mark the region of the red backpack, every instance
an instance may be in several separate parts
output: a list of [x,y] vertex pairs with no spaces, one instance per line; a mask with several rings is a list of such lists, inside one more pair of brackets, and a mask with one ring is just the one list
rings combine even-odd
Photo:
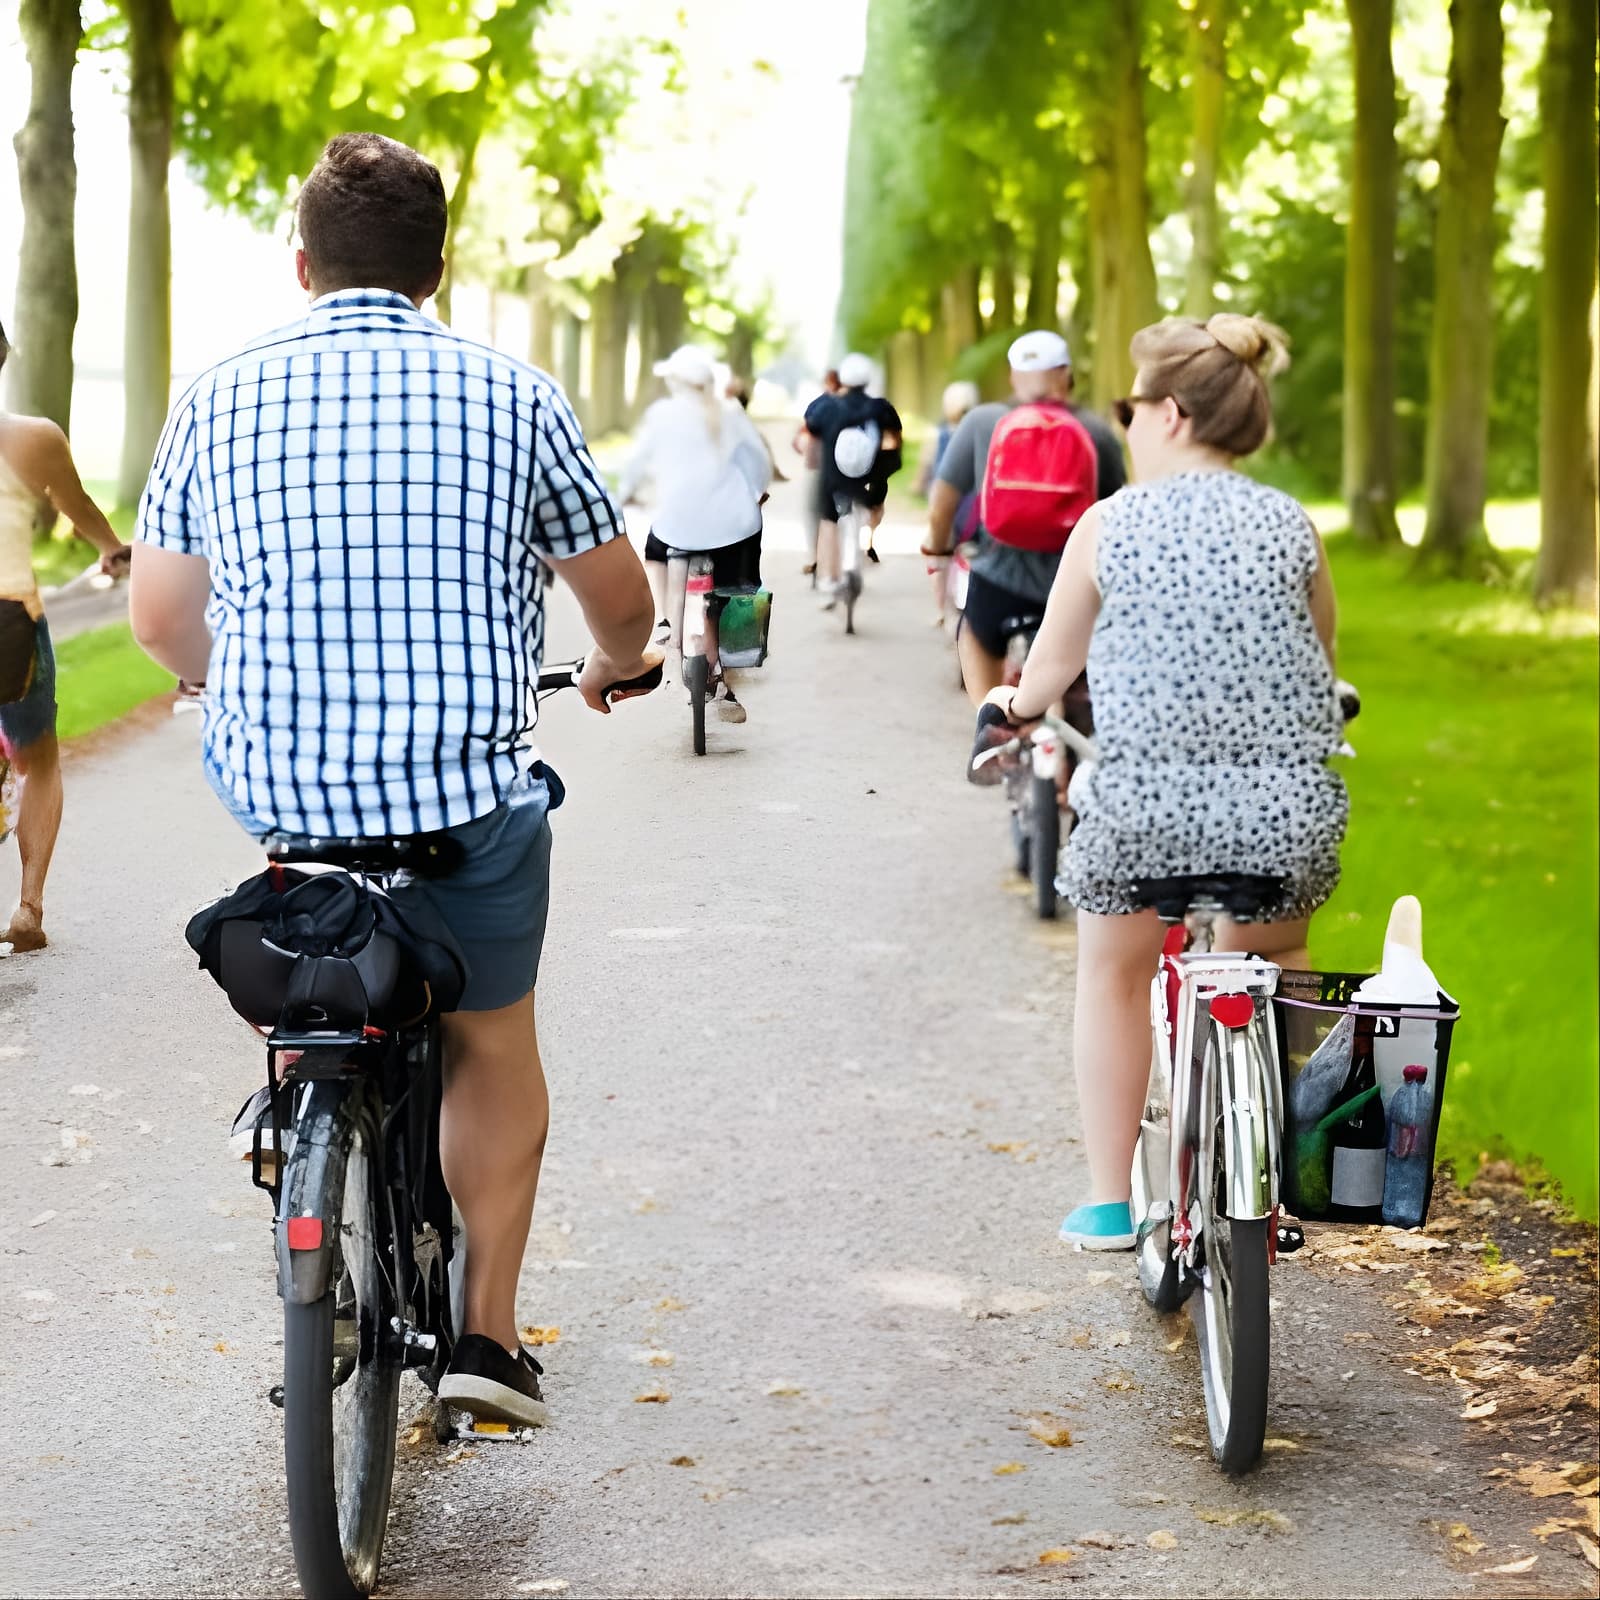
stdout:
[[1081,516],[1097,498],[1098,459],[1089,431],[1064,404],[1045,402],[1017,406],[999,421],[992,436],[981,493],[981,523],[990,536],[1002,544],[1037,552],[1060,553]]

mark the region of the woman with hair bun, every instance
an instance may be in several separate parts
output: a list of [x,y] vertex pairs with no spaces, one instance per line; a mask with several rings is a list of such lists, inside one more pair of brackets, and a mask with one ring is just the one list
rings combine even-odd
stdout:
[[1305,966],[1308,920],[1334,889],[1348,806],[1343,782],[1326,764],[1344,737],[1333,671],[1335,600],[1325,552],[1308,515],[1292,497],[1250,479],[1236,467],[1268,437],[1272,415],[1266,380],[1288,365],[1283,330],[1259,318],[1220,313],[1206,321],[1175,319],[1143,329],[1131,343],[1137,381],[1115,410],[1127,436],[1136,481],[1085,513],[1066,548],[1042,625],[1017,687],[990,695],[1013,725],[1036,721],[1087,666],[1102,761],[1077,775],[1070,796],[1079,819],[1066,851],[1065,884],[1079,910],[1074,1052],[1091,1191],[1062,1223],[1061,1238],[1092,1249],[1131,1249],[1130,1172],[1150,1071],[1148,988],[1165,931],[1155,912],[1135,906],[1130,885],[1137,879],[1233,873],[1280,877],[1285,885],[1281,903],[1244,935],[1224,921],[1216,929],[1216,950],[1249,949],[1288,967]]

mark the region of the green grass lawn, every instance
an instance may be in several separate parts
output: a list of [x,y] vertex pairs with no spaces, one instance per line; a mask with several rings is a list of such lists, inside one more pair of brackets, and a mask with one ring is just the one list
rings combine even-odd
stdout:
[[119,623],[71,637],[56,646],[58,677],[59,735],[63,740],[78,737],[117,719],[142,703],[174,688],[174,677],[155,664],[136,646],[127,623]]
[[1597,1209],[1597,638],[1592,618],[1541,615],[1522,597],[1469,584],[1415,579],[1406,552],[1376,553],[1337,535],[1328,541],[1340,602],[1339,667],[1362,691],[1364,709],[1350,736],[1359,757],[1342,764],[1353,799],[1342,886],[1313,926],[1313,956],[1326,969],[1364,971],[1377,965],[1390,903],[1402,892],[1418,894],[1424,910],[1424,951],[1440,980],[1462,1004],[1445,1103],[1441,1152],[1468,1173],[1483,1150],[1541,1166],[1579,1213],[1593,1219]]

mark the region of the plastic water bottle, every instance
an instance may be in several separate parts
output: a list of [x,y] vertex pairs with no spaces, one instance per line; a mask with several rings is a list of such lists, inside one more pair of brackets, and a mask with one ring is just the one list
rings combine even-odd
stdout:
[[1388,1137],[1382,1201],[1383,1222],[1399,1227],[1416,1227],[1422,1222],[1431,1172],[1431,1129],[1432,1095],[1427,1085],[1428,1068],[1419,1064],[1409,1064],[1403,1068],[1403,1082],[1390,1098],[1387,1117]]

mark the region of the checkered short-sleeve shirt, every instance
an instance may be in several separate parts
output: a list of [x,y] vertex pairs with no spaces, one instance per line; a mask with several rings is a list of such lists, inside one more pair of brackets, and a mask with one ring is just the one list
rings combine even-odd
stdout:
[[495,809],[524,766],[543,636],[543,556],[572,557],[620,535],[622,526],[564,397],[548,377],[425,318],[406,298],[382,290],[349,290],[318,299],[303,321],[270,334],[201,376],[171,411],[139,512],[138,540],[208,559],[213,587],[206,618],[213,638],[202,754],[210,782],[245,827],[326,836],[397,836],[453,826]]

